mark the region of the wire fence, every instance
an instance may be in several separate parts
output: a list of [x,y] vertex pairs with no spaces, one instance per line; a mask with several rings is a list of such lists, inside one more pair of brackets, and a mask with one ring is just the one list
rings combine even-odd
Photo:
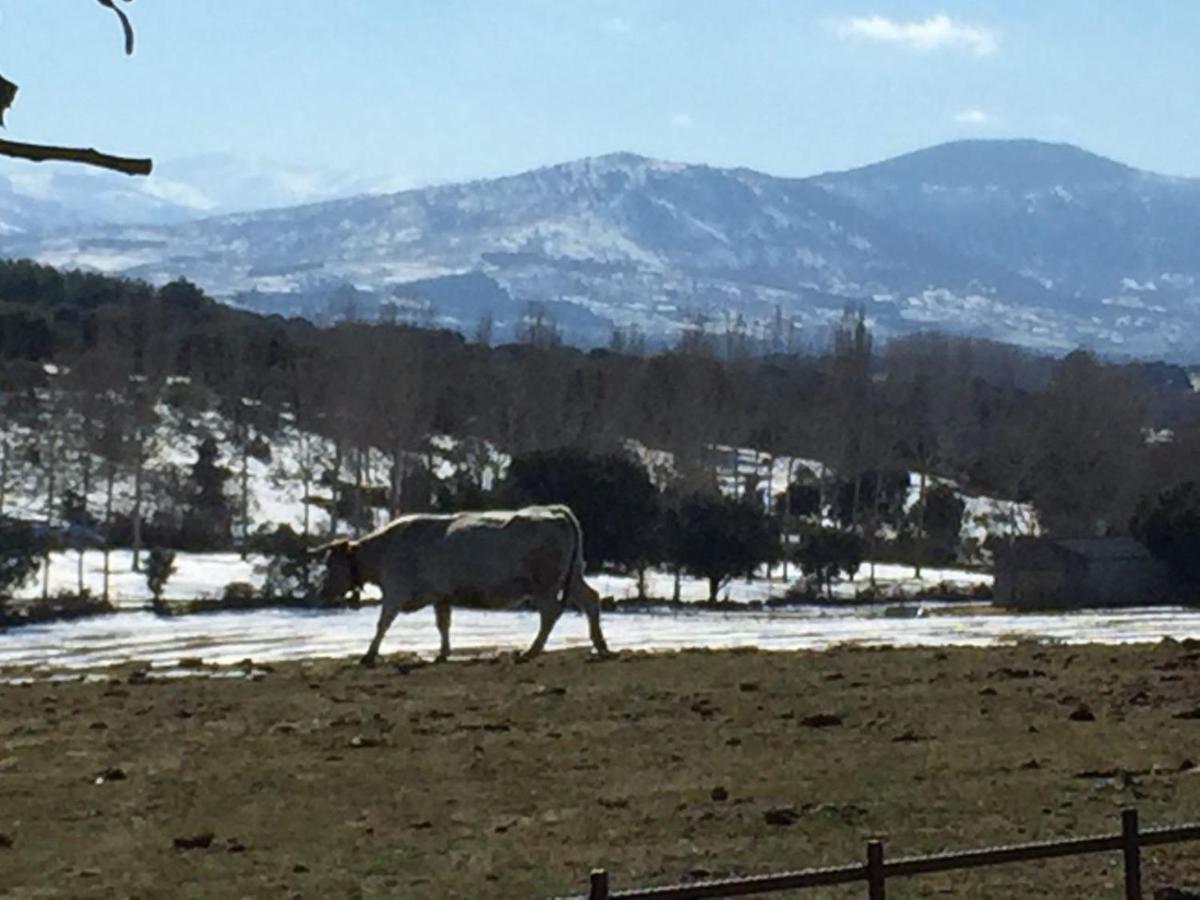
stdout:
[[1125,900],[1142,900],[1141,875],[1141,848],[1200,840],[1200,824],[1140,830],[1137,809],[1125,809],[1121,817],[1121,831],[1116,834],[996,847],[886,860],[881,841],[867,842],[864,862],[840,867],[820,868],[766,875],[648,888],[613,891],[607,871],[598,870],[591,872],[589,893],[566,900],[696,900],[769,894],[774,892],[866,882],[868,900],[886,900],[887,880],[926,874],[1099,853],[1120,851],[1123,856]]

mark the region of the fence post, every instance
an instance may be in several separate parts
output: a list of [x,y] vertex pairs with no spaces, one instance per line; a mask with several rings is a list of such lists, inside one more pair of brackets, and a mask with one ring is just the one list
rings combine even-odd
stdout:
[[606,871],[602,869],[592,870],[590,877],[590,888],[588,896],[588,900],[609,900],[610,895],[608,875]]
[[866,871],[868,886],[868,900],[886,900],[885,876],[884,867],[884,855],[882,842],[874,840],[867,843],[867,862]]
[[1124,859],[1125,893],[1126,900],[1142,900],[1140,845],[1138,829],[1138,813],[1135,807],[1122,810],[1122,847]]

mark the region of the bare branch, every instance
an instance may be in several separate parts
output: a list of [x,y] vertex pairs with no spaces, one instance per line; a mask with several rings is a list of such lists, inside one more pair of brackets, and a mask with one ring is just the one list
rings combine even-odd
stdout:
[[[130,21],[125,13],[115,4],[114,0],[97,0],[101,5],[113,10],[120,20],[124,31],[125,47],[125,51],[127,55],[132,55],[134,48],[134,32]],[[125,0],[125,2],[130,2],[130,0]]]
[[152,160],[135,158],[120,157],[102,153],[90,148],[74,148],[16,142],[0,139],[0,155],[30,160],[35,162],[52,161],[61,161],[74,162],[106,169],[129,175],[149,175],[152,170]]
[[[0,139],[0,156],[6,156],[38,162],[47,161],[68,161],[97,167],[131,175],[150,175],[153,163],[151,159],[119,157],[103,153],[91,148],[76,148],[48,145],[31,144]],[[134,35],[131,23],[125,13],[116,5],[115,0],[97,0],[100,4],[113,10],[119,18],[124,32],[126,54],[132,54],[134,46]],[[4,127],[4,114],[12,105],[18,90],[17,86],[0,75],[0,127]]]

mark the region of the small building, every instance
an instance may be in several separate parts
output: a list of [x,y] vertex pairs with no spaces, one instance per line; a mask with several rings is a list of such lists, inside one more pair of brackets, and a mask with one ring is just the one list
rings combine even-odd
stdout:
[[1146,606],[1172,602],[1175,594],[1172,578],[1166,565],[1152,557],[1143,545],[1128,536],[1073,539],[1021,538],[996,553],[993,595],[995,604],[1022,609],[1076,609],[1125,606]]

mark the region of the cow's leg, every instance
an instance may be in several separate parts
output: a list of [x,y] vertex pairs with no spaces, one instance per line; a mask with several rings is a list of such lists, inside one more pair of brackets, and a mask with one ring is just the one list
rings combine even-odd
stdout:
[[597,654],[603,657],[611,655],[600,626],[600,599],[598,593],[588,585],[581,578],[572,587],[572,598],[576,607],[587,616],[589,636]]
[[436,623],[440,636],[440,650],[436,659],[440,662],[448,659],[450,654],[449,631],[451,619],[451,605],[447,602],[440,602],[435,604]]
[[399,612],[400,604],[389,600],[385,598],[382,605],[375,635],[366,653],[360,661],[362,665],[370,666],[374,664],[379,653],[380,647],[384,636]]
[[589,636],[596,652],[601,656],[609,656],[610,652],[600,626],[599,605],[598,600],[592,599],[583,604],[588,623]]
[[529,649],[525,653],[518,655],[518,661],[523,662],[529,661],[542,651],[551,631],[561,614],[562,608],[557,594],[539,599],[536,605],[540,613],[540,625],[538,633]]

